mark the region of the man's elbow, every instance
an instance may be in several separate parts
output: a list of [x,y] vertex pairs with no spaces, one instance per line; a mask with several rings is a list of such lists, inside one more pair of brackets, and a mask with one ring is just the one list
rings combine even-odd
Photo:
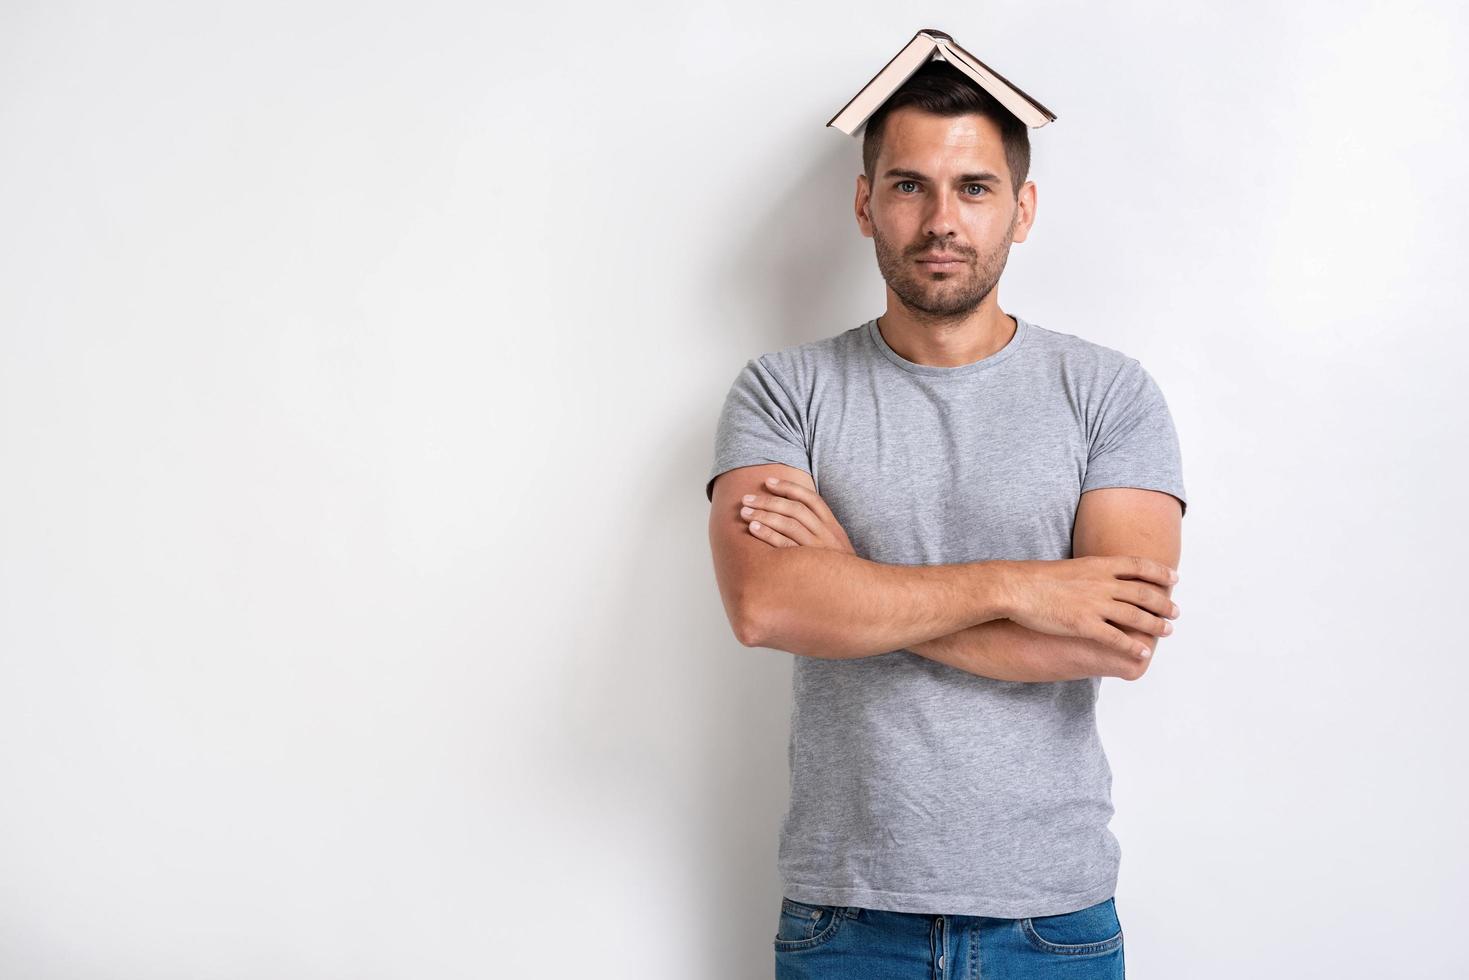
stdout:
[[731,625],[738,642],[745,647],[756,647],[763,646],[763,632],[759,629],[756,617],[749,610],[739,609],[733,617]]
[[740,645],[747,647],[763,646],[766,639],[765,621],[760,612],[760,606],[751,587],[743,583],[734,589],[734,593],[726,603],[726,612],[733,632]]
[[[801,617],[795,610],[756,602],[737,604],[731,622],[736,638],[745,647],[770,649],[813,656],[841,656],[845,654],[819,646],[810,632],[810,617]],[[797,629],[798,620],[804,625]]]
[[790,644],[795,639],[791,634],[791,628],[795,623],[808,617],[802,617],[789,601],[780,601],[790,597],[781,595],[778,577],[772,574],[751,574],[740,583],[730,604],[730,622],[736,637],[743,646],[768,648],[794,652]]

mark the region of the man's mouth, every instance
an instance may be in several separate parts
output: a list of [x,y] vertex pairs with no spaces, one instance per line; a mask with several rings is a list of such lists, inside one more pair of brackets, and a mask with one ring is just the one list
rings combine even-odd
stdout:
[[937,255],[933,254],[917,259],[920,264],[928,264],[933,271],[941,271],[956,268],[964,264],[963,259],[955,255],[945,254]]

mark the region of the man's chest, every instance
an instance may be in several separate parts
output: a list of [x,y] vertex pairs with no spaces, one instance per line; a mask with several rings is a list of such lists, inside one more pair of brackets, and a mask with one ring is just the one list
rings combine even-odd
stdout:
[[1016,396],[942,401],[920,397],[845,400],[840,411],[814,413],[811,450],[818,491],[847,533],[858,555],[887,563],[934,564],[995,559],[1051,559],[1069,557],[1071,534],[1087,459],[1086,438],[1081,424],[1068,412],[1035,408],[1035,401]]

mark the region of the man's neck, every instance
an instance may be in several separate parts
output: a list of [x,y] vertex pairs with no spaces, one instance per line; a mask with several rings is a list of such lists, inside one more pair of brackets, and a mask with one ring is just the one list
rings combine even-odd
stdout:
[[878,320],[877,327],[888,346],[902,357],[916,364],[941,367],[957,367],[976,362],[992,355],[1005,347],[1013,337],[1018,327],[1017,320],[996,307],[983,313],[977,312],[961,320],[927,322],[915,319],[901,309],[895,310],[890,307]]

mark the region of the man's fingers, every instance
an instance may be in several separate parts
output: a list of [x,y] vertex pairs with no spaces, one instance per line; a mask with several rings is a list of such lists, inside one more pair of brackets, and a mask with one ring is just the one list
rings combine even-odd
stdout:
[[1164,587],[1176,584],[1178,580],[1177,574],[1172,568],[1161,562],[1138,556],[1117,556],[1114,560],[1114,573],[1119,577],[1134,578],[1153,582]]
[[793,541],[759,521],[750,521],[747,527],[751,534],[767,543],[777,547],[799,547],[798,542]]
[[[811,489],[791,481],[767,480],[764,487],[771,492],[745,494],[741,515],[747,521],[760,515],[768,517],[768,523],[803,545],[812,545],[852,554],[855,552],[842,526],[820,495]],[[783,524],[776,515],[788,517],[803,526],[805,531],[792,524]]]
[[1161,617],[1176,619],[1179,611],[1176,603],[1161,589],[1147,583],[1131,580],[1118,580],[1114,598],[1133,605]]
[[1173,629],[1172,624],[1162,618],[1150,614],[1134,605],[1124,602],[1114,602],[1112,610],[1107,619],[1115,623],[1129,627],[1148,634],[1161,637],[1172,634]]
[[1109,623],[1104,623],[1098,634],[1092,638],[1098,640],[1135,663],[1143,662],[1151,655],[1151,651],[1142,643]]
[[746,506],[741,509],[740,516],[748,522],[758,522],[798,544],[809,545],[816,543],[816,539],[811,530],[805,523],[794,518],[781,514]]
[[741,516],[747,520],[754,519],[767,520],[778,529],[786,530],[778,518],[797,521],[818,539],[822,536],[823,526],[819,517],[803,502],[772,495],[749,494],[742,502]]
[[774,483],[767,480],[765,487],[773,494],[789,497],[806,505],[822,519],[836,523],[836,518],[822,497],[813,490],[788,480],[778,480]]

